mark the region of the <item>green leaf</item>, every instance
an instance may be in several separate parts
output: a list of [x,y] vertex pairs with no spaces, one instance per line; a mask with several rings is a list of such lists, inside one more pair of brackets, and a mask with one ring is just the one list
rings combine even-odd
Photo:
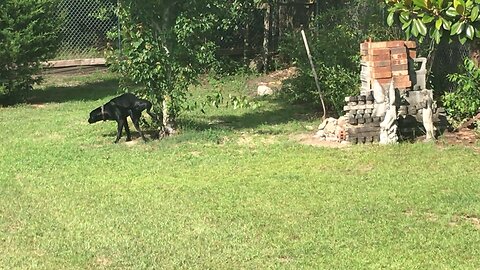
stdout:
[[465,33],[468,39],[469,38],[470,40],[474,40],[473,39],[475,35],[475,30],[473,26],[469,24],[470,25],[467,25]]
[[458,31],[460,26],[460,22],[456,22],[456,23],[452,25],[450,32],[450,34],[451,36],[456,35]]
[[442,32],[437,30],[435,30],[433,34],[433,36],[435,40],[436,43],[439,44],[441,40],[442,34]]
[[478,18],[480,9],[478,5],[477,5],[473,7],[470,15],[470,19],[471,21],[475,21]]
[[411,28],[411,32],[416,38],[419,34],[418,26],[415,20],[414,21]]
[[444,30],[445,30],[449,31],[451,28],[451,21],[449,21],[443,18],[441,18],[443,23],[442,25],[443,25]]
[[465,6],[461,5],[460,5],[456,7],[456,10],[458,14],[463,15],[464,15],[465,11]]
[[436,20],[435,27],[437,30],[440,30],[442,26],[442,21],[440,18]]
[[462,45],[466,43],[467,39],[466,35],[459,35],[459,40]]
[[392,26],[394,22],[394,14],[395,14],[394,12],[390,12],[387,18],[387,24],[388,26]]
[[426,8],[425,1],[423,0],[413,0],[413,2],[416,6],[424,8]]
[[402,24],[402,30],[405,30],[406,29],[411,25],[412,21],[410,20]]
[[401,12],[400,15],[400,19],[403,19],[404,21],[408,21],[410,17],[410,13],[408,12]]
[[414,21],[414,25],[417,29],[419,34],[422,34],[420,35],[425,36],[427,33],[427,28],[423,22],[419,19],[415,19]]
[[459,15],[459,14],[455,8],[453,7],[450,7],[448,10],[447,8],[446,15],[450,17],[455,17]]
[[462,0],[454,0],[453,3],[455,8],[457,8],[459,6],[465,6],[465,2]]
[[426,13],[422,19],[422,22],[426,24],[430,23],[431,22],[436,18],[427,14]]

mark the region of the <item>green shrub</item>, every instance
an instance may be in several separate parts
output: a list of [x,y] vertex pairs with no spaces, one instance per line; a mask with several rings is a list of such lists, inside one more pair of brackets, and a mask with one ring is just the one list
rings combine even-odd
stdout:
[[[316,67],[316,69],[319,79],[320,87],[324,95],[328,112],[333,112],[337,115],[340,115],[343,108],[345,95],[346,96],[352,95],[358,91],[358,73],[350,71],[340,66],[334,66],[330,67],[322,64]],[[285,98],[293,102],[312,103],[320,105],[320,98],[311,73],[300,72],[299,76],[285,80],[282,90],[281,95]]]
[[464,60],[464,73],[458,73],[447,75],[449,81],[455,84],[456,88],[454,92],[444,94],[442,101],[449,115],[453,120],[458,121],[474,116],[480,110],[480,70],[473,61],[468,58]]
[[0,103],[12,103],[23,99],[28,91],[32,88],[33,84],[39,82],[41,78],[36,76],[41,66],[41,62],[53,57],[57,47],[58,41],[58,34],[59,20],[56,16],[56,0],[1,0],[0,6]]

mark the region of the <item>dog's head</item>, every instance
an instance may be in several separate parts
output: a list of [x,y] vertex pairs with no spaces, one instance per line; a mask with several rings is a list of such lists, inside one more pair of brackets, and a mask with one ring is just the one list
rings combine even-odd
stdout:
[[100,107],[99,107],[91,111],[90,114],[88,121],[90,124],[103,120],[105,120],[105,116],[103,111],[102,108],[104,106]]

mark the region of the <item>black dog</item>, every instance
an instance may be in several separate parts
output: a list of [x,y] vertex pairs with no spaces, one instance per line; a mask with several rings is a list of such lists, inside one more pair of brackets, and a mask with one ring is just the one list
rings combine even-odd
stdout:
[[114,98],[107,103],[91,111],[88,121],[91,124],[100,121],[113,120],[117,121],[117,134],[115,142],[116,144],[118,142],[121,136],[123,127],[125,127],[127,137],[127,141],[131,140],[130,130],[128,126],[127,117],[130,116],[135,127],[140,134],[144,141],[147,141],[139,125],[139,120],[144,109],[157,122],[157,117],[150,111],[152,107],[152,103],[146,100],[141,99],[130,93],[126,93]]

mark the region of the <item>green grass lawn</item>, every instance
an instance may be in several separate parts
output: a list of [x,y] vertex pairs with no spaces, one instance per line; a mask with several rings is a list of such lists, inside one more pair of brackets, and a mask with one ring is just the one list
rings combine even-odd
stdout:
[[[87,76],[53,78],[31,96],[31,103],[0,109],[0,120],[3,137],[0,143],[0,268],[5,269],[260,269],[275,268],[298,269],[363,269],[367,268],[422,269],[480,269],[480,170],[479,153],[469,148],[418,143],[387,146],[369,145],[335,149],[302,145],[293,139],[295,134],[309,132],[306,127],[320,124],[311,109],[267,98],[255,100],[259,108],[234,109],[230,108],[208,109],[206,113],[190,112],[181,117],[181,134],[158,141],[125,143],[125,135],[118,144],[113,144],[116,122],[108,122],[89,125],[87,119],[90,111],[118,94],[116,80],[110,74],[99,73]],[[244,77],[235,77],[194,89],[194,96],[198,99],[215,89],[234,94],[249,94]]]

